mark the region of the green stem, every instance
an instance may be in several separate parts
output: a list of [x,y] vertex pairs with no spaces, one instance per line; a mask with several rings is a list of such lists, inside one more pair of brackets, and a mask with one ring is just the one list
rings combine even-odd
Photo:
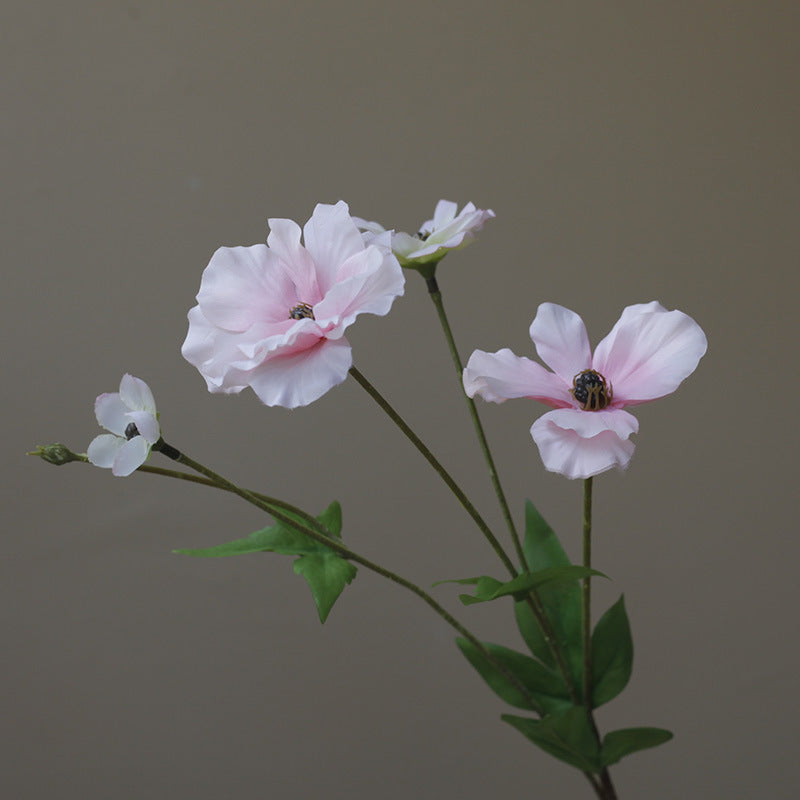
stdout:
[[[434,304],[458,377],[460,393],[466,402],[500,507],[510,533],[516,554],[523,570],[529,572],[530,566],[527,560],[503,490],[490,448],[474,400],[464,393],[462,380],[463,366],[444,307],[441,291],[435,276],[425,278],[429,294]],[[555,660],[564,679],[573,703],[579,704],[579,696],[563,655],[556,639],[554,630],[545,610],[538,591],[533,589],[526,601],[542,631],[546,642]]]
[[[584,702],[591,725],[599,747],[602,741],[593,714],[593,695],[591,635],[591,576],[587,575],[582,581],[582,638],[583,660],[583,694]],[[592,517],[592,497],[593,479],[590,477],[584,480],[583,511],[582,517],[583,537],[583,566],[590,569],[592,560],[591,547]],[[600,787],[597,794],[604,800],[616,800],[617,796],[607,768],[603,768],[599,774]]]
[[516,577],[518,573],[502,546],[482,517],[463,491],[439,461],[390,404],[354,365],[350,369],[350,373],[375,401],[419,451],[442,479],[474,521],[494,550],[497,555],[512,577]]
[[[582,579],[582,618],[583,662],[583,696],[585,705],[590,712],[593,707],[592,702],[592,665],[591,642],[591,576],[588,575]],[[590,570],[591,567],[591,538],[592,516],[592,478],[590,477],[584,480],[583,517],[583,566]]]
[[[296,508],[288,506],[294,514],[299,514],[314,523],[316,528],[302,524],[278,510],[272,498],[268,500],[255,493],[240,487],[164,442],[160,442],[155,448],[174,460],[196,471],[208,479],[210,485],[229,491],[270,514],[275,520],[295,529],[336,552],[344,558],[357,563],[416,594],[420,598],[463,637],[517,689],[533,709],[537,708],[536,702],[525,686],[498,661],[477,638],[431,596],[420,587],[399,575],[369,560],[322,532],[318,521]],[[177,472],[173,477],[182,474]]]
[[523,570],[530,571],[505,495],[477,409],[473,399],[466,395],[463,389],[462,377],[464,369],[444,307],[441,291],[435,277],[431,276],[426,282],[430,297],[435,307],[458,377],[460,393],[464,398],[486,463],[491,481],[512,540],[515,551]]

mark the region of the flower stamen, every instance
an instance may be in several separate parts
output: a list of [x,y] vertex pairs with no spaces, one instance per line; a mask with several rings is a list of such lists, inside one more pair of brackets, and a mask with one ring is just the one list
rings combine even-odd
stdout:
[[135,423],[131,422],[126,427],[124,431],[125,438],[129,441],[135,437],[141,435]]
[[315,319],[312,305],[302,302],[290,309],[289,316],[290,319],[298,320],[306,318]]
[[570,392],[583,410],[592,411],[602,410],[609,405],[613,397],[613,387],[600,373],[594,370],[585,370],[573,378],[573,387]]

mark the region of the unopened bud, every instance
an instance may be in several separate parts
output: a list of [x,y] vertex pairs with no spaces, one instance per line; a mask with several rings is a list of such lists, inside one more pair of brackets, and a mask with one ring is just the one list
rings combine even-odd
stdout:
[[56,443],[42,446],[37,446],[37,449],[26,454],[38,456],[47,462],[59,466],[75,461],[83,461],[85,458],[74,453],[61,443]]

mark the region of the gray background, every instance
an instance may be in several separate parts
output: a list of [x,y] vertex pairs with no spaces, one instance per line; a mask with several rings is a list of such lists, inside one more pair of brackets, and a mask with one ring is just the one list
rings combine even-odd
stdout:
[[[128,370],[154,387],[167,440],[234,479],[318,511],[335,497],[343,502],[347,543],[426,586],[437,579],[500,571],[464,511],[352,380],[304,410],[266,409],[252,395],[212,396],[178,351],[202,270],[216,246],[263,242],[268,215],[306,221],[316,202],[349,201],[353,213],[413,231],[442,196],[496,210],[476,244],[445,261],[438,273],[462,353],[505,346],[532,356],[527,330],[539,301],[557,301],[581,312],[596,343],[627,304],[655,299],[693,315],[708,333],[710,352],[676,395],[636,410],[642,428],[631,469],[596,480],[595,563],[615,580],[596,583],[597,611],[625,591],[637,649],[629,690],[598,714],[603,730],[648,723],[674,729],[674,742],[624,761],[612,770],[622,798],[791,798],[797,792],[797,430],[798,6],[796,2],[335,2],[6,2],[0,28],[2,97],[3,389],[2,727],[1,795],[10,798],[479,798],[517,794],[546,798],[591,796],[580,774],[537,751],[497,717],[506,709],[459,656],[450,630],[414,596],[362,570],[321,627],[306,586],[283,556],[199,561],[170,554],[173,548],[216,544],[262,527],[262,516],[233,497],[143,474],[123,480],[81,464],[57,469],[22,454],[37,443],[62,440],[81,451],[97,432],[91,404]],[[406,295],[385,319],[365,317],[350,331],[357,365],[385,392],[455,474],[494,525],[500,522],[424,284],[409,274]],[[481,408],[515,513],[530,495],[578,556],[580,484],[543,472],[527,429],[544,408],[523,400]],[[452,586],[435,593],[483,638],[517,644],[507,605],[462,609]]]

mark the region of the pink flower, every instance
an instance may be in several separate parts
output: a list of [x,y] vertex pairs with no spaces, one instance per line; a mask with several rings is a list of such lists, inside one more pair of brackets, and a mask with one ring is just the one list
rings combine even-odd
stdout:
[[343,332],[362,313],[387,314],[395,298],[404,292],[404,275],[389,247],[389,233],[365,245],[344,201],[333,205],[318,204],[303,230],[304,246],[299,225],[288,219],[269,219],[271,231],[266,245],[217,249],[203,274],[196,306],[189,311],[189,330],[182,348],[182,355],[201,372],[211,392],[237,393],[249,385],[265,405],[293,408],[311,403],[333,387],[344,381],[352,364],[351,348]]
[[98,396],[95,402],[95,414],[99,424],[111,433],[96,436],[87,448],[87,459],[94,465],[105,468],[110,468],[115,476],[128,476],[146,461],[152,448],[160,439],[160,430],[154,398],[148,385],[141,380],[126,373],[121,380],[119,393],[105,393]]
[[694,320],[678,310],[668,311],[656,302],[626,307],[617,323],[592,353],[584,324],[579,315],[557,304],[541,303],[529,332],[540,358],[554,371],[505,349],[491,354],[476,349],[463,372],[465,393],[499,403],[511,398],[528,397],[555,408],[535,421],[530,430],[546,468],[570,478],[589,478],[613,467],[626,468],[635,448],[629,437],[638,431],[638,420],[623,408],[669,395],[694,371],[707,348],[706,336]]
[[[401,232],[392,233],[391,246],[401,265],[408,267],[416,267],[438,262],[451,250],[465,245],[473,239],[475,232],[481,229],[485,221],[496,216],[492,210],[477,209],[473,203],[467,203],[459,213],[457,203],[442,199],[437,203],[433,218],[423,223],[416,235]],[[366,240],[371,241],[373,236],[384,234],[386,230],[379,224],[358,218],[354,219],[359,228],[364,231]]]

